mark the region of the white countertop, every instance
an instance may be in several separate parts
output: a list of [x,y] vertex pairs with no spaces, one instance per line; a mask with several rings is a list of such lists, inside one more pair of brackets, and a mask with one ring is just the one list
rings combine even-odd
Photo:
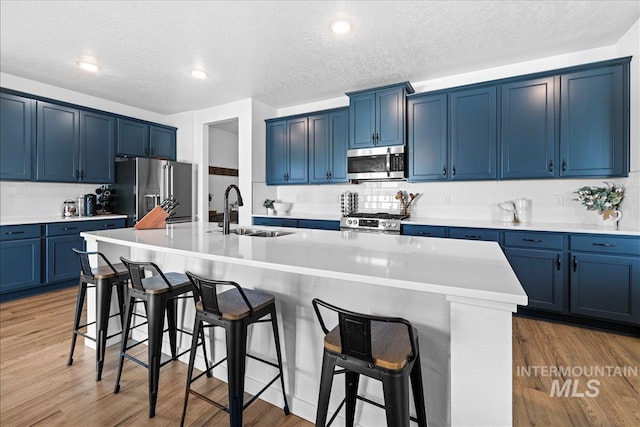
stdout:
[[15,225],[38,224],[43,223],[66,222],[100,220],[127,218],[126,215],[109,214],[105,215],[65,217],[53,215],[48,215],[29,217],[0,217],[0,225]]
[[[378,285],[523,305],[527,305],[527,296],[497,243],[342,231],[295,229],[279,229],[293,234],[271,238],[231,235],[222,235],[217,226],[207,223],[172,224],[165,229],[139,230],[132,228],[80,233],[86,239],[179,255],[301,274],[367,283]],[[250,227],[273,230],[273,227]]]
[[[608,227],[592,224],[562,223],[542,222],[521,223],[517,225],[497,221],[472,219],[411,217],[402,221],[402,224],[423,225],[457,227],[486,228],[504,230],[540,231],[559,232],[605,234],[640,236],[640,228],[636,228],[623,226],[618,229],[614,227]],[[300,213],[302,214],[284,215],[266,215],[254,214],[253,217],[304,219],[333,220],[340,220],[340,215],[334,214],[314,214]]]

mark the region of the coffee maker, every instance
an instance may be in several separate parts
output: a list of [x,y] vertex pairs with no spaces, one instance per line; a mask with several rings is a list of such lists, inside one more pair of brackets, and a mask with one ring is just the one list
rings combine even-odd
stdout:
[[97,199],[96,194],[85,194],[84,198],[85,202],[85,214],[88,216],[95,216],[97,213]]

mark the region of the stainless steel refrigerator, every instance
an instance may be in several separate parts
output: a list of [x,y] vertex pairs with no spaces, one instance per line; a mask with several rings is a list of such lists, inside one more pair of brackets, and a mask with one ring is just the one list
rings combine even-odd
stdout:
[[113,212],[128,215],[127,225],[132,226],[166,198],[173,197],[179,202],[175,215],[166,222],[187,222],[192,220],[192,164],[145,158],[131,158],[116,162],[116,173],[115,184],[111,186],[112,194]]

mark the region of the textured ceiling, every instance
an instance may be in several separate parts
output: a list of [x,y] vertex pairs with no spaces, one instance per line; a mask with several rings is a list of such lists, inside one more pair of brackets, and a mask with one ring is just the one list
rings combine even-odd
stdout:
[[[640,16],[640,1],[242,1],[1,1],[0,6],[0,71],[164,114],[199,109],[251,97],[275,107],[282,107],[337,97],[347,92],[407,80],[416,82],[453,74],[614,44]],[[330,32],[329,23],[339,16],[352,21],[352,32],[339,36]],[[95,57],[101,69],[97,75],[90,75],[75,66],[85,55]],[[188,74],[193,64],[199,64],[210,74],[206,81],[193,80]]]

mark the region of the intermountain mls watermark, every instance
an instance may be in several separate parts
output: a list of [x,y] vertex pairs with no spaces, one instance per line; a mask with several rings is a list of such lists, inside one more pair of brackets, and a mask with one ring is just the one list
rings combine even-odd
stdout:
[[598,396],[600,392],[600,381],[598,378],[615,376],[620,377],[627,377],[638,376],[639,370],[639,366],[553,366],[540,365],[536,366],[517,366],[516,375],[519,376],[553,377],[550,393],[550,397],[587,397],[594,398]]

